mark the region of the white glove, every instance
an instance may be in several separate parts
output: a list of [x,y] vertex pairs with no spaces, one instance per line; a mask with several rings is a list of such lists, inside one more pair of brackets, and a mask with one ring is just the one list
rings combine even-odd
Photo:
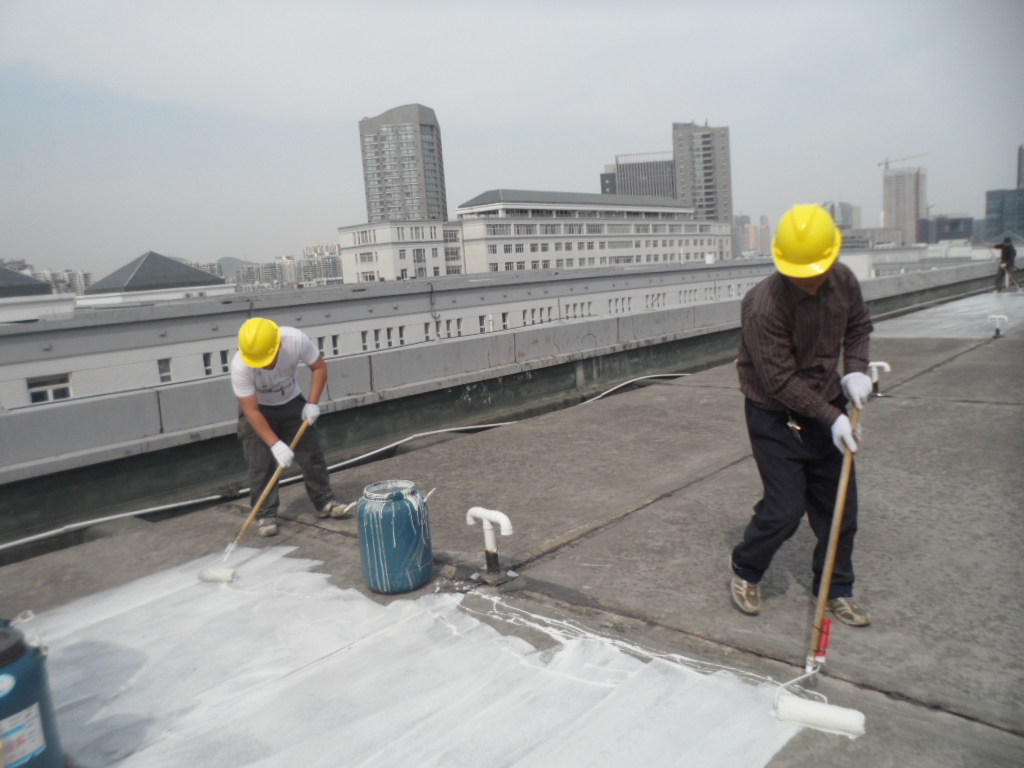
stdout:
[[831,430],[833,442],[837,448],[842,453],[847,448],[854,454],[858,449],[849,418],[844,414],[839,416],[832,426]]
[[858,409],[863,409],[866,404],[873,389],[873,385],[869,376],[863,373],[856,372],[848,374],[842,377],[841,384],[843,392],[847,399]]
[[303,407],[302,416],[304,420],[308,421],[309,425],[312,426],[319,417],[321,412],[318,404],[312,403],[308,403]]
[[280,440],[270,447],[275,458],[282,469],[289,467],[294,462],[294,453],[290,447],[284,442]]

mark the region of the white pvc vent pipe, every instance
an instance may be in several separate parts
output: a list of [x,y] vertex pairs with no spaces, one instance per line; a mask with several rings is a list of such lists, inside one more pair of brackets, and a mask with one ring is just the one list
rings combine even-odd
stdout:
[[485,542],[485,556],[488,573],[496,573],[500,571],[496,547],[496,540],[493,526],[498,525],[503,536],[513,535],[513,526],[506,513],[477,506],[471,508],[467,511],[466,520],[468,525],[474,525],[477,519],[481,520]]

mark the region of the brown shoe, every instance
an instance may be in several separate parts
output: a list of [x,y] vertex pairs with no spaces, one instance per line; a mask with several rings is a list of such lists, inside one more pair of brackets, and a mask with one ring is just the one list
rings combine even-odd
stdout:
[[733,601],[742,612],[749,615],[756,615],[760,613],[762,606],[760,589],[759,584],[749,582],[734,574],[731,581],[731,593]]
[[868,612],[852,598],[848,597],[828,599],[827,605],[828,609],[842,622],[848,625],[857,627],[868,626],[871,622]]

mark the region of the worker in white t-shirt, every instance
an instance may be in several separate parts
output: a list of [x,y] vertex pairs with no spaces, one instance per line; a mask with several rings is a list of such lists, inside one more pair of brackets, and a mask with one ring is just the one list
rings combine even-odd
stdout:
[[[298,329],[279,326],[269,319],[253,318],[245,322],[239,332],[239,349],[231,363],[231,382],[242,412],[238,422],[238,430],[248,467],[251,504],[255,504],[279,465],[285,469],[295,461],[303,469],[306,492],[320,517],[343,517],[345,508],[335,500],[330,485],[326,462],[314,424],[320,415],[319,401],[327,383],[327,367],[322,355],[309,337]],[[272,536],[278,533],[277,515],[279,497],[276,486],[268,496],[260,513],[257,529],[260,536]],[[312,382],[308,402],[303,396],[296,378],[296,370],[301,362],[312,371]],[[305,419],[310,426],[294,451],[289,447]]]

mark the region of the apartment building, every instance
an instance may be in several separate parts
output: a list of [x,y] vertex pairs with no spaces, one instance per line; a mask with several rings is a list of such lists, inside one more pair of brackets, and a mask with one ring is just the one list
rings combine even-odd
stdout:
[[440,125],[433,110],[420,104],[412,104],[394,108],[374,117],[361,119],[359,126],[368,222],[432,219],[443,221],[447,219],[447,207]]
[[692,123],[673,123],[672,130],[673,157],[675,168],[676,196],[681,203],[694,209],[695,219],[731,223],[733,215],[729,134],[729,128],[702,126]]
[[901,241],[897,245],[909,245],[917,242],[918,222],[927,217],[926,186],[926,170],[922,168],[885,168],[883,178],[883,228],[900,230]]

